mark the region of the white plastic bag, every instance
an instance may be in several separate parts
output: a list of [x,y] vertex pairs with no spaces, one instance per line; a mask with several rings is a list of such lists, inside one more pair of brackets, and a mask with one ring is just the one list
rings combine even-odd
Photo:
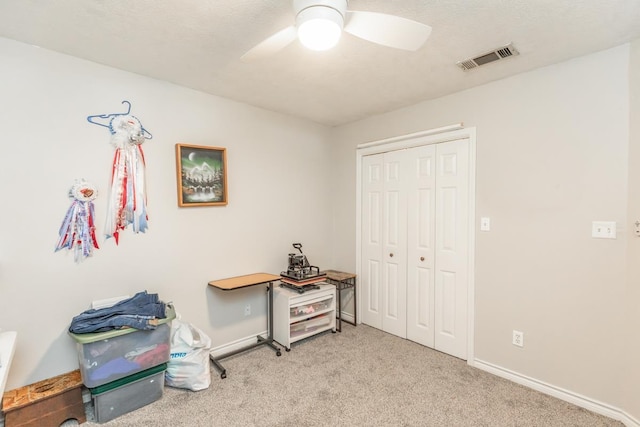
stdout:
[[209,337],[196,327],[177,318],[172,321],[172,325],[170,349],[170,358],[165,375],[165,381],[168,386],[188,389],[194,391],[204,390],[210,386],[211,380],[209,356],[211,341]]

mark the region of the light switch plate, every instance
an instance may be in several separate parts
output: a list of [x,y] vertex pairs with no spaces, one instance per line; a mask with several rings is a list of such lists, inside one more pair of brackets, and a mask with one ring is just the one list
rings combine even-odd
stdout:
[[483,231],[490,231],[490,218],[488,217],[482,217],[481,219],[480,226],[480,230]]
[[599,238],[616,239],[616,222],[612,221],[592,221],[592,238]]

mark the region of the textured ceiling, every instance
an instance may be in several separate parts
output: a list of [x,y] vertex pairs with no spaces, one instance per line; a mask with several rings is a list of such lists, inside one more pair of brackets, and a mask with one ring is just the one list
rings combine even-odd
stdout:
[[[455,92],[528,70],[615,46],[640,37],[640,0],[350,0],[348,9],[387,13],[423,22],[434,28],[424,47],[413,53],[381,46],[344,34],[338,46],[329,52],[312,52],[303,48],[297,41],[271,57],[254,62],[241,62],[240,56],[268,36],[294,22],[291,0],[0,0],[0,36],[16,40],[268,109],[305,118],[331,127]],[[461,71],[454,63],[511,42],[521,55],[465,72]]]

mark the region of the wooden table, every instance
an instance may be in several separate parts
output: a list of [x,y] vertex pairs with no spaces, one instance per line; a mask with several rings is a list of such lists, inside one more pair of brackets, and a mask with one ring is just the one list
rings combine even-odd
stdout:
[[281,356],[281,349],[274,344],[273,335],[273,282],[279,280],[280,276],[264,273],[256,273],[247,275],[228,278],[209,282],[209,286],[225,291],[230,291],[243,288],[267,284],[268,300],[267,320],[268,326],[268,332],[267,337],[257,336],[257,343],[233,351],[217,357],[210,355],[211,361],[221,374],[222,379],[226,378],[226,369],[221,365],[219,361],[230,356],[243,352],[261,345],[266,345],[275,350],[277,356]]
[[349,289],[353,289],[354,311],[354,322],[344,320],[345,322],[355,326],[357,325],[356,288],[356,274],[334,270],[326,270],[321,273],[326,273],[326,282],[330,283],[336,286],[337,302],[336,313],[336,317],[338,321],[336,330],[341,333],[342,313],[341,294],[343,290]]

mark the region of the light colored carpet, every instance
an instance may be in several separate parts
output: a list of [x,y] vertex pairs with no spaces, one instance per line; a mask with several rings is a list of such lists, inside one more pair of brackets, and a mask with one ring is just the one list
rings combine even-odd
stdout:
[[515,426],[622,426],[621,423],[468,366],[466,362],[364,325],[355,327],[343,324],[343,332],[334,334],[328,332],[293,345],[292,350],[277,357],[272,349],[265,346],[222,360],[228,375],[224,381],[212,366],[212,383],[209,389],[197,392],[165,387],[162,399],[103,424],[96,423],[89,407],[88,422],[82,426],[131,427],[154,426],[297,426]]

